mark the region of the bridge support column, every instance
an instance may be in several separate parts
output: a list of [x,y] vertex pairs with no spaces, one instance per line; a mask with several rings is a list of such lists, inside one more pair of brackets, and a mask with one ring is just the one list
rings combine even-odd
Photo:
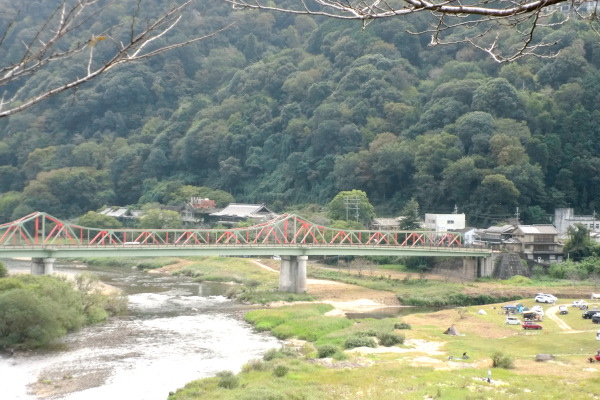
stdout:
[[31,269],[31,275],[53,275],[53,266],[56,259],[54,258],[32,258]]
[[461,274],[463,278],[470,280],[475,280],[478,276],[478,258],[472,257],[464,257],[463,260],[463,266]]
[[477,276],[480,277],[489,277],[493,276],[494,268],[494,257],[492,256],[493,257],[479,258],[478,259],[478,263]]
[[306,288],[307,256],[282,256],[281,259],[279,286],[279,291],[293,293],[306,293]]

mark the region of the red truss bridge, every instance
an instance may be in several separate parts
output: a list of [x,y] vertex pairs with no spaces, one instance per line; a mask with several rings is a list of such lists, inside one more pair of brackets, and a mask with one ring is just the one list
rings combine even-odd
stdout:
[[301,262],[309,256],[345,255],[356,256],[381,255],[406,256],[428,256],[486,258],[492,254],[491,250],[466,246],[462,235],[456,233],[423,231],[383,231],[338,229],[315,224],[294,215],[284,214],[268,222],[245,228],[197,229],[115,229],[89,228],[66,222],[42,212],[34,212],[15,221],[0,225],[0,258],[31,257],[38,260],[45,260],[45,273],[51,273],[54,258],[93,257],[193,256],[208,255],[239,256],[262,256],[281,255],[283,264],[291,260],[292,264],[300,258]]
[[473,256],[488,257],[492,250],[465,246],[463,236],[457,233],[422,231],[385,231],[337,229],[315,224],[293,215],[284,214],[268,222],[245,228],[199,229],[113,229],[89,228],[69,223],[41,212],[35,212],[17,220],[0,225],[0,257],[36,256],[45,257],[114,256],[206,255],[210,254],[229,255],[380,255]]

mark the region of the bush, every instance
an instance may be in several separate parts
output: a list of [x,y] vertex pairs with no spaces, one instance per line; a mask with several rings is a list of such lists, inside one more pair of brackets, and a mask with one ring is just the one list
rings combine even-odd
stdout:
[[377,335],[377,337],[380,345],[387,347],[389,347],[393,346],[397,344],[403,344],[405,339],[404,335],[399,335],[392,333],[381,333]]
[[271,349],[266,352],[263,356],[263,360],[266,361],[270,361],[274,359],[281,358],[295,358],[298,356],[297,352],[292,349],[288,347],[284,347],[280,349]]
[[0,347],[15,346],[30,348],[44,346],[63,335],[80,328],[87,323],[97,322],[107,318],[109,312],[123,310],[126,306],[126,298],[122,296],[105,296],[98,292],[93,277],[89,276],[77,277],[76,281],[77,291],[72,283],[55,277],[46,276],[20,275],[12,277],[0,279]]
[[282,365],[278,365],[274,368],[273,373],[273,375],[277,377],[282,377],[286,375],[289,371],[289,368],[286,366]]
[[377,330],[371,329],[367,331],[356,332],[354,335],[358,337],[376,337],[378,334]]
[[399,322],[394,325],[394,329],[404,330],[408,330],[412,329],[411,325],[407,323],[403,322]]
[[515,275],[505,280],[504,283],[509,285],[516,286],[527,286],[531,285],[532,281],[528,278],[521,275]]
[[354,336],[347,339],[346,340],[344,344],[344,348],[349,349],[355,348],[358,347],[370,347],[374,348],[378,346],[377,345],[372,337],[366,337]]
[[216,374],[219,379],[218,386],[222,388],[228,389],[232,389],[236,388],[239,384],[239,378],[230,371],[222,371]]
[[252,359],[242,366],[242,371],[244,372],[257,371],[263,371],[267,369],[267,364],[263,361],[259,359]]
[[332,345],[324,345],[317,348],[318,356],[318,358],[325,358],[333,356],[337,351],[336,347]]
[[510,369],[514,368],[514,362],[513,358],[509,355],[499,351],[492,353],[492,358],[493,364],[491,365],[495,368],[499,368]]
[[3,278],[8,276],[8,270],[4,264],[0,262],[0,278]]

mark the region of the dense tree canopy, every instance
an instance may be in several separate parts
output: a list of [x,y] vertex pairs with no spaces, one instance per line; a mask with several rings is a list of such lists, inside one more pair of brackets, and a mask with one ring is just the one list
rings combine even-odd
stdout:
[[[72,219],[107,205],[142,207],[146,203],[181,204],[193,197],[209,197],[221,207],[231,202],[265,203],[280,211],[298,204],[315,203],[325,206],[341,192],[357,190],[365,194],[378,216],[397,216],[413,197],[423,212],[447,213],[457,206],[474,226],[504,221],[518,210],[531,221],[543,220],[557,208],[569,205],[584,214],[599,208],[600,188],[600,113],[597,108],[600,83],[600,49],[591,27],[574,17],[566,24],[538,27],[546,37],[559,43],[559,58],[522,58],[508,65],[495,64],[467,44],[429,48],[426,38],[409,35],[405,30],[425,30],[429,21],[424,15],[374,21],[363,31],[346,21],[280,13],[246,13],[219,1],[193,4],[193,22],[180,25],[184,37],[202,23],[224,26],[239,18],[238,24],[207,41],[113,71],[109,75],[0,121],[0,220],[7,221],[37,210]],[[50,68],[51,73],[35,76],[28,84],[42,88],[54,75],[69,72]],[[18,52],[21,37],[15,33],[4,38],[1,50]],[[519,40],[515,30],[500,28],[495,31],[506,45]],[[27,21],[33,29],[43,18],[33,12]]]

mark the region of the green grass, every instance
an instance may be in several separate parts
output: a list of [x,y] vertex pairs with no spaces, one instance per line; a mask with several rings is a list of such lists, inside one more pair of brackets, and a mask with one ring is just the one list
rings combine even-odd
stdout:
[[208,280],[225,282],[228,281],[240,283],[249,282],[258,282],[257,289],[269,289],[277,287],[279,278],[278,274],[263,269],[258,267],[247,259],[228,257],[195,257],[187,259],[192,261],[192,263],[182,268],[179,273],[197,278],[199,280]]
[[288,374],[273,380],[273,369],[262,371],[254,371],[240,374],[240,386],[227,390],[218,388],[218,378],[211,378],[193,382],[169,397],[169,400],[198,400],[203,399],[226,400],[232,399],[249,400],[290,399],[316,400],[361,399],[383,400],[462,399],[555,399],[559,398],[572,399],[591,399],[600,389],[597,378],[576,383],[567,377],[551,382],[541,376],[531,376],[521,375],[510,370],[493,369],[492,381],[503,382],[499,385],[489,384],[482,378],[487,378],[487,368],[469,368],[452,371],[435,370],[431,368],[406,365],[399,368],[395,363],[383,362],[360,368],[331,369],[295,360],[277,360],[278,365],[288,366]]

